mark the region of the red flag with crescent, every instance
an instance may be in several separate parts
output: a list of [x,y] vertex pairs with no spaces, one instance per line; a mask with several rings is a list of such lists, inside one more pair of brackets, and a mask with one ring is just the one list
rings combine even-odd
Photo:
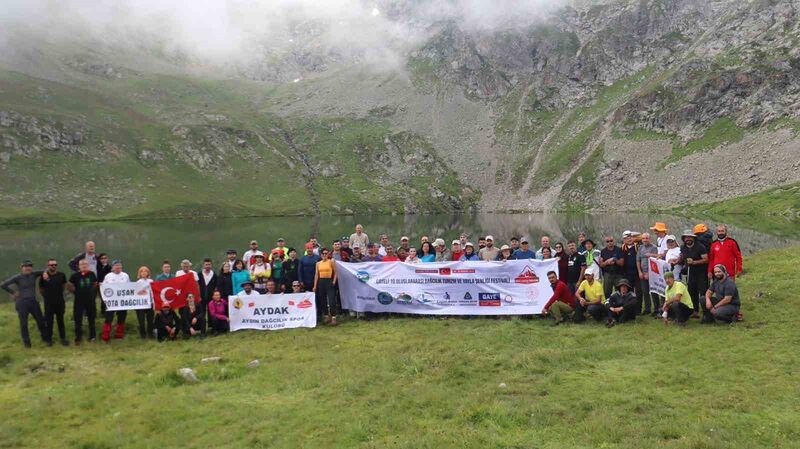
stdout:
[[198,283],[191,272],[177,277],[161,281],[154,281],[151,285],[155,307],[156,311],[165,306],[174,309],[178,309],[186,306],[190,297],[197,303],[201,301]]

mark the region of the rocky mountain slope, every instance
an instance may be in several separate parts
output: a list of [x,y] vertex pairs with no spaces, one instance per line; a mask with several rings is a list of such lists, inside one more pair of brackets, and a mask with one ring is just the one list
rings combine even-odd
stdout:
[[222,70],[149,50],[123,51],[77,37],[71,41],[34,38],[22,26],[0,60],[0,215],[12,218],[104,217],[376,212],[401,213],[464,210],[629,209],[658,208],[737,197],[780,185],[800,182],[800,120],[800,1],[621,0],[571,3],[524,27],[483,30],[466,27],[454,20],[421,23],[416,10],[422,1],[385,1],[379,4],[397,20],[425,30],[425,40],[402,50],[403,66],[379,68],[360,63],[359,54],[342,54],[314,44],[314,28],[297,27],[301,50],[256,54],[245,66]]

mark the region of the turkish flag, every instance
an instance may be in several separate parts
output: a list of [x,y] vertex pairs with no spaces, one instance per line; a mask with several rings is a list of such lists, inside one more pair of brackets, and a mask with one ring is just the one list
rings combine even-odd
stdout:
[[201,302],[199,287],[192,272],[175,278],[161,281],[154,281],[151,285],[156,310],[160,310],[165,306],[174,309],[185,307],[190,296],[194,299],[195,303]]

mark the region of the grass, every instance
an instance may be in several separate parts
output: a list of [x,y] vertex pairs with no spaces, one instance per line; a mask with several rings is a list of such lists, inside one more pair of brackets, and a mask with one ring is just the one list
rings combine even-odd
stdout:
[[[563,192],[579,192],[584,197],[590,196],[594,194],[596,186],[596,179],[598,171],[604,159],[605,148],[605,144],[601,143],[595,151],[571,177],[564,186]],[[574,204],[565,204],[567,210],[581,210],[584,205],[591,202],[582,199],[580,203]]]
[[[736,325],[666,327],[650,318],[609,330],[597,324],[553,326],[541,321],[393,319],[373,322],[347,322],[340,327],[270,333],[244,332],[198,341],[159,344],[131,338],[106,344],[47,348],[37,342],[33,350],[23,350],[18,342],[16,318],[7,302],[0,311],[0,447],[104,448],[109,447],[246,447],[477,448],[496,447],[711,448],[796,447],[800,426],[796,407],[800,397],[796,382],[799,359],[792,316],[800,312],[800,298],[793,287],[798,259],[797,247],[760,253],[745,260],[746,273],[739,281],[745,321]],[[174,372],[185,365],[196,369],[201,383],[187,386]],[[220,364],[200,365],[201,357],[223,356]],[[245,369],[247,361],[260,359],[260,368]]]
[[716,148],[722,145],[735,143],[741,141],[745,135],[745,130],[737,126],[730,118],[725,117],[717,120],[708,127],[702,137],[691,141],[683,146],[674,141],[672,154],[659,163],[661,167],[677,161],[691,154]]

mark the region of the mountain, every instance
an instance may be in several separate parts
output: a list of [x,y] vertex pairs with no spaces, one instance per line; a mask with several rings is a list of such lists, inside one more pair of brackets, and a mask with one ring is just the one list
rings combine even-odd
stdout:
[[733,198],[800,181],[800,30],[797,1],[628,0],[563,4],[533,21],[482,28],[451,18],[424,19],[428,1],[380,1],[379,6],[392,23],[414,28],[420,37],[394,46],[396,64],[369,64],[369,52],[340,50],[327,45],[315,23],[294,24],[288,48],[263,46],[240,64],[215,65],[163,47],[142,45],[120,46],[81,33],[46,37],[21,23],[12,30],[0,56],[0,214],[8,220],[332,213],[396,213],[573,209],[661,209]]

